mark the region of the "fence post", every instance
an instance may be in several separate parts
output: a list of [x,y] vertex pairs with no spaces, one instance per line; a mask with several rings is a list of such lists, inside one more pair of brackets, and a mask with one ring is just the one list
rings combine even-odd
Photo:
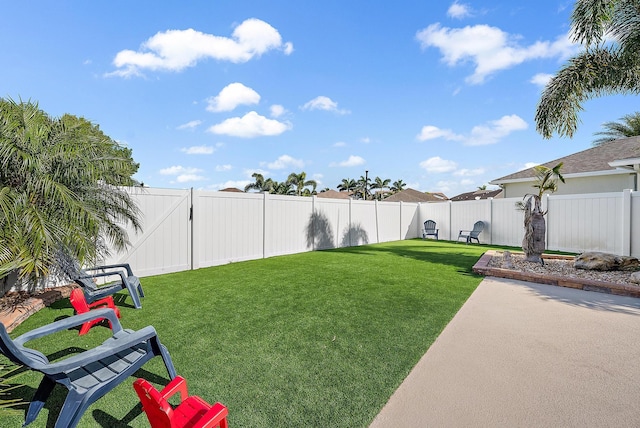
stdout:
[[268,193],[263,191],[263,229],[262,250],[262,257],[266,259],[266,232],[267,218],[266,220],[267,214],[267,210],[266,206],[267,198]]
[[631,256],[631,226],[632,216],[631,195],[632,189],[623,189],[622,212],[622,256]]
[[195,211],[194,202],[194,190],[192,186],[190,189],[190,211],[189,216],[190,238],[189,236],[190,242],[190,260],[189,262],[191,271],[197,268],[194,264],[194,260],[196,260],[197,253],[196,246],[194,240],[194,209]]
[[[546,194],[543,194],[542,203],[542,208],[543,212],[549,212],[550,196],[547,192]],[[549,240],[549,222],[550,216],[546,216],[545,223],[545,246],[548,246]]]

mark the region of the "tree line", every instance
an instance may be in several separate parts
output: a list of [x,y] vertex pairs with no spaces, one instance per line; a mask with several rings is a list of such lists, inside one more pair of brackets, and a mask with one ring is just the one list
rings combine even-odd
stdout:
[[[265,178],[263,174],[257,173],[251,174],[254,181],[245,186],[244,191],[247,192],[251,191],[266,192],[272,194],[304,196],[312,196],[318,194],[316,181],[306,179],[306,171],[298,173],[291,173],[285,181],[279,182],[270,178]],[[347,178],[342,179],[342,181],[336,188],[340,191],[349,193],[353,198],[367,200],[376,199],[380,200],[391,194],[396,193],[404,189],[407,185],[402,180],[398,180],[391,184],[391,179],[382,179],[376,176],[373,180],[369,177],[361,176],[358,180]],[[325,188],[319,193],[329,190],[329,188]]]

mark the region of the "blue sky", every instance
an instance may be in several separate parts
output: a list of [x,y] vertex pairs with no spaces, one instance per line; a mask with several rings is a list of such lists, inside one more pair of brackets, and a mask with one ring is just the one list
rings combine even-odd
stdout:
[[535,131],[534,112],[544,83],[577,49],[567,37],[573,0],[512,1],[310,1],[216,0],[179,2],[34,0],[26,2],[3,2],[0,18],[0,97],[37,101],[42,109],[54,116],[70,113],[93,121],[111,138],[133,149],[134,159],[141,164],[136,178],[151,187],[212,189],[246,186],[255,171],[281,182],[292,172],[304,172],[322,187],[335,189],[342,179],[364,176],[404,180],[411,188],[454,196],[529,166],[589,148],[602,124],[637,111],[637,97],[610,96],[587,101],[576,136],[545,140]]

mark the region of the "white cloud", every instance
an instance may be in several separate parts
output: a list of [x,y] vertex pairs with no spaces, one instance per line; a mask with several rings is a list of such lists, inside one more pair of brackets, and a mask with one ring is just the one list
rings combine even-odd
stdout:
[[454,171],[457,167],[457,163],[453,161],[447,160],[441,158],[436,156],[428,159],[419,163],[420,167],[424,169],[429,173],[442,173]]
[[518,171],[525,170],[531,168],[535,166],[540,165],[540,163],[532,162],[528,162],[524,164],[524,166],[518,168]]
[[253,110],[242,117],[229,118],[218,124],[214,125],[207,130],[215,134],[226,135],[244,138],[250,138],[262,136],[272,136],[279,135],[293,127],[290,123],[284,123],[273,119],[269,119],[260,115]]
[[246,20],[235,28],[230,38],[200,32],[193,29],[181,30],[170,30],[159,32],[143,43],[138,51],[127,49],[117,53],[112,63],[118,68],[114,72],[107,74],[128,77],[140,75],[142,69],[180,72],[185,68],[195,66],[199,61],[210,58],[221,61],[229,61],[235,63],[243,63],[274,49],[282,49],[287,56],[293,51],[293,45],[289,42],[283,44],[281,36],[277,30],[267,23],[258,19],[252,18]]
[[456,2],[453,2],[447,11],[447,16],[457,19],[461,19],[467,17],[471,15],[471,10],[469,5]]
[[364,137],[360,139],[360,143],[361,142],[365,144],[367,144],[371,143],[371,139],[368,137]]
[[363,158],[359,156],[351,155],[346,161],[338,162],[333,162],[328,165],[331,167],[349,167],[362,165],[366,162]]
[[346,143],[341,141],[335,143],[334,142],[333,147],[345,147],[346,145]]
[[227,164],[223,165],[216,165],[215,169],[217,172],[221,172],[228,171],[232,169],[232,166]]
[[487,171],[483,168],[477,168],[475,169],[462,169],[455,171],[453,175],[458,176],[475,176],[484,174]]
[[349,114],[351,111],[343,109],[338,109],[338,104],[332,100],[328,97],[324,96],[319,96],[304,104],[302,107],[303,110],[321,110],[334,112],[338,114]]
[[441,129],[432,125],[428,125],[423,127],[420,133],[416,138],[421,141],[423,141],[440,138],[444,138],[445,140],[449,140],[458,141],[464,139],[464,137],[456,134],[452,131],[447,129]]
[[528,125],[522,118],[514,114],[515,115],[504,116],[497,120],[491,121],[486,125],[475,126],[471,132],[471,136],[465,141],[465,145],[473,146],[494,144],[511,133],[511,132],[523,130],[527,129]]
[[539,73],[535,75],[534,75],[530,81],[530,83],[534,83],[533,84],[541,87],[545,87],[550,80],[551,80],[553,76],[552,74],[543,73]]
[[277,170],[279,169],[292,168],[290,167],[296,168],[300,168],[304,167],[304,163],[302,160],[296,159],[288,155],[282,155],[275,161],[267,164],[268,168]]
[[204,172],[201,169],[188,167],[178,166],[173,166],[160,170],[160,174],[163,175],[176,176],[176,181],[179,183],[184,183],[188,182],[201,181],[207,179],[198,173]]
[[201,181],[207,179],[203,176],[198,175],[194,174],[181,174],[176,177],[176,181],[179,183],[183,183]]
[[501,70],[507,69],[527,61],[537,59],[558,57],[562,59],[570,57],[577,51],[578,45],[571,42],[568,34],[561,35],[554,41],[539,41],[527,46],[521,46],[517,41],[522,37],[507,33],[498,28],[484,25],[467,26],[463,28],[452,28],[442,27],[439,23],[435,23],[417,32],[416,37],[423,49],[434,47],[439,49],[443,57],[443,61],[450,67],[471,62],[475,65],[474,73],[466,78],[468,84],[481,84],[489,76]]
[[196,174],[202,172],[202,170],[197,168],[178,166],[173,166],[159,170],[161,175],[169,175],[190,174]]
[[212,154],[215,152],[215,148],[211,146],[190,146],[192,147],[182,148],[181,151],[189,155],[193,154],[197,155],[206,154],[204,155]]
[[235,82],[228,85],[222,89],[218,95],[207,100],[208,104],[205,110],[212,112],[233,111],[238,105],[249,105],[258,104],[261,97],[256,91],[240,83]]
[[180,130],[187,129],[193,129],[200,125],[203,122],[199,120],[194,120],[189,122],[188,122],[177,127],[176,129]]
[[280,117],[286,113],[286,109],[281,105],[275,104],[270,107],[270,113],[271,117],[276,118]]
[[431,125],[424,126],[416,138],[421,141],[436,139],[441,138],[450,141],[461,141],[463,144],[471,146],[495,144],[501,139],[516,131],[527,129],[528,125],[525,121],[518,116],[514,114],[512,115],[506,115],[497,120],[490,121],[486,124],[473,127],[469,135],[457,134],[450,130],[446,129],[441,129],[435,126]]

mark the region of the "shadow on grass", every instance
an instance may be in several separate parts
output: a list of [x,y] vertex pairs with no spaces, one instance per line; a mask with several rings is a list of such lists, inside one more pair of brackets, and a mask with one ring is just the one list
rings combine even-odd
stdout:
[[440,241],[434,242],[415,239],[416,240],[402,241],[402,245],[384,244],[366,245],[355,247],[347,247],[334,249],[329,251],[363,255],[375,255],[381,253],[385,253],[401,257],[408,258],[429,263],[453,266],[462,274],[480,277],[480,275],[475,274],[472,269],[475,264],[481,255],[488,250],[496,248],[483,245],[459,243],[451,241]]

